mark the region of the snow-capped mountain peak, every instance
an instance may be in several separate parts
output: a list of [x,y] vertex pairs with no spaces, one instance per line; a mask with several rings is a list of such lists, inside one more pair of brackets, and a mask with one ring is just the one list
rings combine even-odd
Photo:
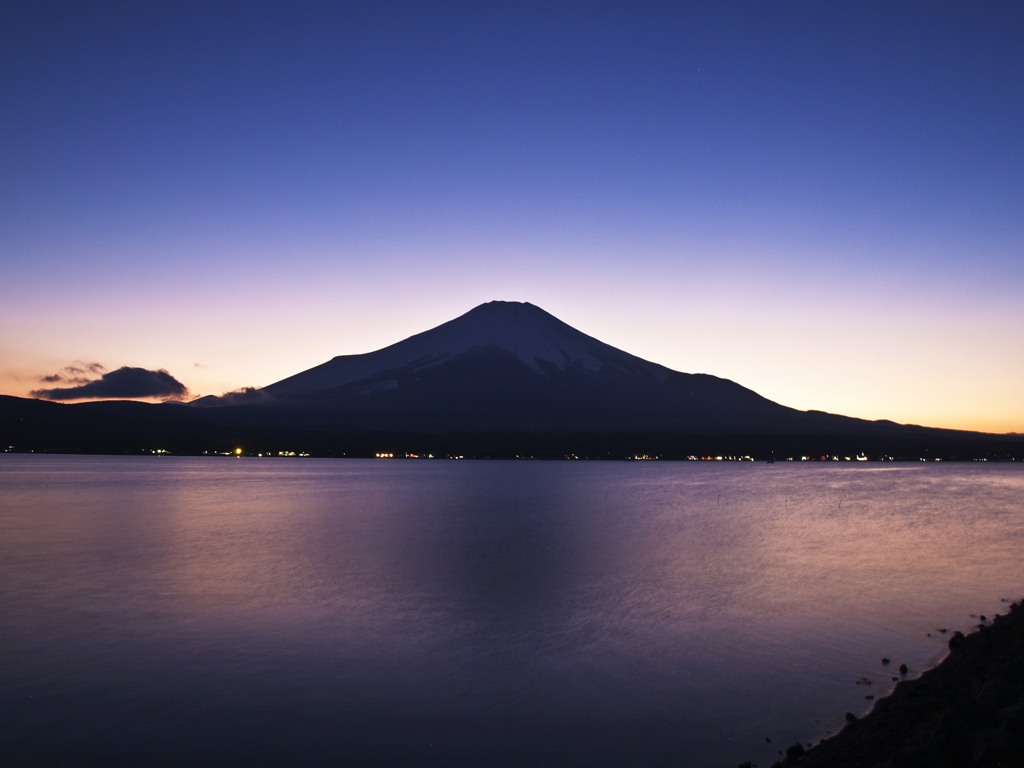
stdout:
[[485,349],[496,349],[513,356],[538,375],[571,369],[583,373],[598,373],[610,368],[634,372],[641,371],[662,379],[668,370],[605,344],[571,327],[540,308],[525,302],[493,301],[481,305],[453,320],[377,351],[359,355],[339,356],[321,365],[266,387],[264,391],[278,398],[316,393],[375,378],[390,370],[415,371],[436,366],[468,353]]
[[448,358],[472,349],[493,346],[511,353],[533,370],[541,372],[543,362],[563,370],[570,367],[596,371],[603,366],[602,358],[609,352],[620,352],[574,329],[538,307],[524,302],[493,301],[479,306],[457,319],[407,340],[419,342],[417,351],[440,358]]

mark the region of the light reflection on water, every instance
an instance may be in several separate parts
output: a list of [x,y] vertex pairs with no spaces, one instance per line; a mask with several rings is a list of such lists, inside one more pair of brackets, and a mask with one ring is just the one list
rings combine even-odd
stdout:
[[505,462],[404,462],[4,456],[0,462],[0,757],[15,765],[205,764],[488,765],[735,765],[743,759],[770,765],[778,748],[840,726],[843,712],[868,708],[858,676],[870,676],[879,697],[891,683],[881,654],[919,670],[944,652],[938,628],[965,629],[1024,593],[1019,555],[1024,535],[1024,472],[1018,465],[887,465]]

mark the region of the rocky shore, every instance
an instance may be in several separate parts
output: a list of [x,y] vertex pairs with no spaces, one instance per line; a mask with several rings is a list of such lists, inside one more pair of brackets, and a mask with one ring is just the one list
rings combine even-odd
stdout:
[[793,744],[774,768],[957,768],[964,766],[1024,766],[1024,605],[1016,603],[1006,615],[997,616],[990,622],[983,618],[976,631],[966,636],[957,632],[949,640],[950,654],[941,664],[915,679],[902,681],[888,697],[878,700],[870,713],[859,719],[848,713],[845,729],[806,751],[804,745]]

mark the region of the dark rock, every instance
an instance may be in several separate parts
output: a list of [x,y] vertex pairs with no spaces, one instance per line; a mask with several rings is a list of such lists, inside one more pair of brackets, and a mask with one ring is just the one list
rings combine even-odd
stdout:
[[899,669],[900,675],[904,675],[908,674],[909,670],[909,669],[905,663],[904,663],[900,665]]
[[853,723],[857,721],[857,716],[850,712],[845,713],[845,719],[847,723]]
[[753,768],[752,765],[751,761],[746,761],[739,764],[737,768]]
[[949,647],[951,651],[958,650],[963,644],[965,638],[962,632],[956,631],[949,641]]
[[923,749],[916,748],[912,749],[902,750],[893,755],[888,761],[883,764],[883,768],[932,768],[938,764],[933,754]]
[[794,743],[794,744],[787,748],[786,753],[787,758],[796,758],[802,756],[806,751],[802,744],[798,743]]
[[[956,704],[948,710],[948,714],[952,717],[956,717],[964,724],[965,728],[968,726],[976,727],[993,725],[994,721],[989,713],[989,717],[986,717],[986,713],[979,707],[975,698],[965,696],[958,700]],[[966,730],[963,737],[966,739]]]
[[933,732],[929,743],[939,750],[950,752],[958,744],[965,742],[969,731],[968,720],[960,708],[955,707],[942,714]]
[[1018,658],[1008,663],[1003,671],[1002,675],[1004,679],[1019,686],[1024,685],[1024,658]]
[[975,765],[1020,765],[1024,758],[1024,746],[1019,739],[1007,732],[993,729],[974,729],[970,735],[972,758]]
[[890,659],[884,657],[880,660],[883,665],[887,665],[890,663]]
[[1024,736],[1024,701],[1022,701],[999,710],[997,717],[997,721],[1001,729],[1019,736]]
[[994,714],[998,711],[1015,703],[1017,691],[1016,686],[1001,679],[993,679],[984,684],[977,698],[977,703],[985,712]]

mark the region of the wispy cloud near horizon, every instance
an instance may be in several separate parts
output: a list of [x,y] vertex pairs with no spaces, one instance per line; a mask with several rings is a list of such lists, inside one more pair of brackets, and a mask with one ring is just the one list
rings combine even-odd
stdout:
[[106,367],[98,363],[88,363],[76,360],[73,364],[66,366],[54,374],[39,377],[40,381],[45,383],[86,384],[94,380],[91,376],[106,374]]

